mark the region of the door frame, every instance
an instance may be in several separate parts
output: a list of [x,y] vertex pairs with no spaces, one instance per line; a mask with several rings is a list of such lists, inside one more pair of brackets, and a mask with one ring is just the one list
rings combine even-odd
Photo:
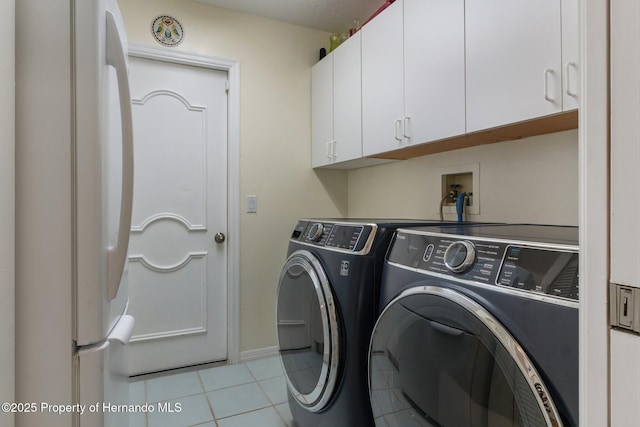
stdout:
[[579,120],[579,184],[580,300],[579,340],[580,360],[579,391],[580,425],[584,427],[610,426],[610,355],[608,299],[609,255],[609,61],[609,0],[579,0],[580,61]]
[[227,325],[228,330],[227,347],[227,363],[236,364],[240,362],[239,335],[239,241],[240,237],[239,226],[239,167],[240,151],[239,147],[240,123],[240,78],[239,61],[217,57],[204,56],[186,52],[171,50],[164,48],[158,48],[136,43],[129,43],[129,56],[134,57],[227,72],[227,94],[228,121],[227,154],[228,177],[227,186],[227,288],[228,292],[227,303]]

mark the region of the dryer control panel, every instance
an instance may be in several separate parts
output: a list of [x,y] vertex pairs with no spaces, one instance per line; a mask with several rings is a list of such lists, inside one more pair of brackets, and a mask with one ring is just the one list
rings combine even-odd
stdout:
[[537,242],[515,241],[431,232],[426,232],[419,230],[398,230],[387,256],[387,262],[428,274],[485,285],[497,286],[572,300],[578,300],[579,292],[578,267],[578,248],[570,245],[560,245]]
[[377,226],[373,224],[338,222],[333,222],[310,220],[301,220],[297,224],[291,236],[291,240],[314,246],[350,253],[364,254],[369,251],[376,232]]

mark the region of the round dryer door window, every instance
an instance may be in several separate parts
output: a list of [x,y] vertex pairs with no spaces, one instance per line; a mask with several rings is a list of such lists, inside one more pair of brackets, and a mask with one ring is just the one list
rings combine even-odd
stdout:
[[377,322],[371,341],[369,356],[370,394],[376,424],[469,427],[483,426],[536,427],[562,427],[562,422],[547,390],[531,361],[511,335],[487,310],[471,299],[453,290],[434,286],[410,288],[388,304]]
[[320,411],[326,406],[334,392],[337,376],[339,356],[339,337],[337,313],[335,303],[327,277],[318,259],[308,251],[301,250],[292,254],[288,259],[280,276],[277,299],[277,332],[279,351],[289,390],[299,403],[312,412]]

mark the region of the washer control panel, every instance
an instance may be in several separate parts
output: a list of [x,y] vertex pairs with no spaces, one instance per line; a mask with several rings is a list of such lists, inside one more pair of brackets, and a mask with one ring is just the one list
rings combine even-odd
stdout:
[[328,248],[342,252],[357,253],[367,253],[375,236],[375,226],[371,224],[349,223],[343,222],[309,221],[301,220],[297,224],[291,236],[292,241],[300,242],[314,246]]
[[452,235],[424,232],[417,230],[399,230],[387,254],[387,262],[417,270],[426,274],[449,277],[478,284],[498,286],[578,301],[578,251],[570,248],[556,247],[538,242],[513,242],[497,239],[484,239],[476,237]]

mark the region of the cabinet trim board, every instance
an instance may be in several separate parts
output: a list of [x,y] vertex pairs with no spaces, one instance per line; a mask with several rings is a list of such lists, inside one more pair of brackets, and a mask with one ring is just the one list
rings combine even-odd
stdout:
[[578,128],[578,111],[574,110],[553,115],[471,133],[428,143],[421,144],[370,156],[370,158],[397,160],[404,160],[431,154],[494,143],[520,139],[528,137],[558,132]]

